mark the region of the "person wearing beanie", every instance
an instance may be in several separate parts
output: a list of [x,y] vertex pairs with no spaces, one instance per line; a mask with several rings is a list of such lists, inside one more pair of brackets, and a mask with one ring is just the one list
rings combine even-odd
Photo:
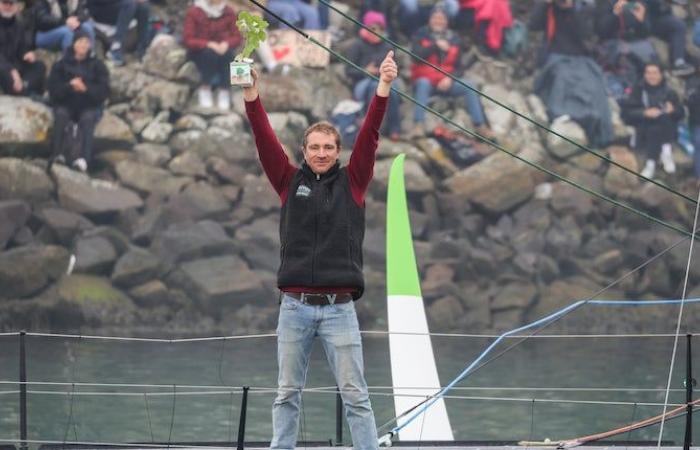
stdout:
[[0,89],[7,95],[42,95],[46,69],[45,65],[37,59],[33,49],[33,41],[29,27],[18,17],[17,4],[15,0],[0,0]]
[[87,7],[95,21],[101,24],[111,25],[116,27],[111,44],[106,56],[116,66],[125,65],[124,53],[131,21],[135,18],[137,23],[137,40],[136,53],[139,60],[143,57],[150,42],[149,26],[150,10],[149,0],[87,0]]
[[[50,140],[50,146],[53,159],[64,159],[75,168],[81,171],[86,171],[91,160],[93,139],[95,128],[101,117],[103,105],[109,94],[109,73],[104,63],[95,57],[92,51],[89,35],[86,31],[78,29],[75,33],[72,46],[67,49],[63,57],[53,65],[48,81],[48,88],[54,115],[54,124]],[[65,145],[67,130],[74,130],[74,135],[78,135],[79,149],[68,149]]]
[[[414,85],[414,97],[419,104],[427,105],[431,96],[436,95],[461,98],[474,126],[482,137],[491,138],[492,134],[478,95],[472,90],[457,82],[450,77],[435,69],[430,65],[416,60],[411,67],[411,79]],[[448,74],[457,74],[461,72],[460,61],[461,48],[456,33],[448,27],[448,18],[444,8],[438,6],[432,9],[428,24],[414,33],[412,43],[413,52],[425,60]],[[425,134],[425,110],[416,104],[414,112],[414,125],[413,133],[416,137]],[[468,79],[460,79],[465,85],[474,86]]]
[[35,6],[36,47],[52,50],[60,49],[64,51],[72,45],[74,32],[79,28],[88,33],[93,46],[95,36],[94,23],[91,19],[84,0],[38,0]]
[[[384,35],[386,28],[386,18],[381,12],[369,10],[365,13],[362,21],[366,28],[361,28],[357,37],[347,53],[347,57],[372,75],[378,76],[381,62],[392,47],[376,35]],[[346,74],[353,84],[353,98],[357,101],[362,102],[365,111],[374,95],[378,83],[375,79],[349,65],[346,69]],[[391,91],[387,114],[387,120],[382,132],[390,137],[392,141],[399,140],[401,133],[400,108],[400,95]],[[396,89],[402,89],[398,79],[395,83]]]

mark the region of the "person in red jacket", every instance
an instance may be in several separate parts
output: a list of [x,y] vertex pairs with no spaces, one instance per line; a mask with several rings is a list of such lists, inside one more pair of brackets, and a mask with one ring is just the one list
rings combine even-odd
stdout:
[[[462,97],[467,111],[471,118],[474,125],[484,137],[492,137],[478,94],[427,64],[417,61],[411,66],[411,78],[415,88],[414,96],[419,104],[427,105],[431,95],[438,95],[456,97]],[[448,27],[448,15],[442,7],[436,6],[432,11],[427,26],[421,28],[415,33],[412,44],[413,51],[420,57],[449,74],[458,74],[459,62],[461,51],[456,33]],[[421,136],[424,132],[425,110],[417,105],[414,111],[414,134]],[[468,80],[461,79],[466,85],[473,85]]]
[[194,4],[187,11],[184,24],[183,36],[184,44],[188,50],[189,58],[193,60],[200,73],[202,84],[198,91],[198,98],[200,106],[211,109],[214,105],[212,89],[218,89],[217,98],[217,107],[222,110],[230,110],[229,63],[234,58],[234,49],[241,43],[241,37],[235,24],[237,15],[235,11],[222,0],[195,0]]

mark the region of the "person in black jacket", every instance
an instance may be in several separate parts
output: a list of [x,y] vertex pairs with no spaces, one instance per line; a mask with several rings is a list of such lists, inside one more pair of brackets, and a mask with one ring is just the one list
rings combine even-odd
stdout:
[[64,51],[72,45],[74,34],[78,28],[88,35],[92,43],[94,43],[94,23],[91,19],[86,8],[85,0],[38,0],[35,6],[36,43],[37,47],[52,50],[60,49]]
[[[50,144],[54,159],[62,155],[78,170],[86,171],[91,157],[94,130],[101,116],[102,106],[109,94],[109,73],[104,63],[92,55],[90,38],[86,33],[79,30],[75,33],[73,45],[65,53],[64,57],[53,65],[48,82],[48,88],[54,111],[54,124]],[[79,155],[64,155],[63,143],[66,127],[72,123],[76,123],[81,134]]]
[[139,60],[144,55],[150,41],[149,28],[150,8],[148,0],[87,0],[88,10],[97,22],[115,26],[116,28],[109,51],[106,57],[116,65],[124,65],[124,51],[131,21],[135,18],[137,22],[137,31],[138,35],[136,53]]
[[[391,47],[390,45],[377,36],[365,29],[360,29],[358,37],[348,52],[347,58],[374,75],[378,77],[380,64]],[[363,102],[365,112],[374,95],[379,82],[352,67],[347,66],[346,73],[353,83],[353,96],[356,101]],[[395,141],[399,139],[401,132],[400,103],[400,96],[392,90],[388,107],[386,130],[391,140]],[[375,11],[367,11],[363,17],[363,24],[377,34],[384,35],[386,28],[386,19],[383,13]]]
[[684,116],[684,111],[676,93],[666,85],[662,69],[658,63],[653,62],[647,64],[644,69],[643,79],[621,103],[623,121],[635,127],[635,134],[632,145],[647,159],[641,174],[649,179],[654,176],[657,159],[660,159],[665,172],[674,174],[676,167],[672,153],[672,144],[676,139],[678,123]]
[[18,17],[16,0],[0,0],[0,88],[7,95],[42,95],[46,68],[44,64],[36,59],[36,54],[32,51],[33,41],[30,31],[24,22]]
[[529,28],[534,31],[545,31],[545,45],[541,53],[544,60],[552,54],[556,54],[572,56],[585,56],[589,54],[584,42],[589,34],[587,15],[573,0],[546,0],[535,5],[529,21]]

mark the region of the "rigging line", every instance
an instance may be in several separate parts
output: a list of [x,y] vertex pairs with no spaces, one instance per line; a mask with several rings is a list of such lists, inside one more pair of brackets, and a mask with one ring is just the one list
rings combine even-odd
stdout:
[[218,365],[218,375],[221,385],[225,385],[226,384],[223,378],[223,362],[224,356],[226,339],[222,339],[222,341],[219,358]]
[[[547,403],[570,404],[585,404],[608,405],[612,406],[629,405],[651,406],[662,407],[665,403],[651,402],[638,402],[616,401],[592,400],[559,399],[545,398],[541,399],[535,398],[539,402]],[[71,392],[55,391],[31,391],[27,393],[38,395],[73,395],[78,397],[83,396],[122,396],[122,397],[147,395],[159,397],[173,394],[169,393],[113,393],[91,392],[77,392],[73,394]],[[461,395],[445,395],[441,398],[458,400],[481,401],[508,402],[524,402],[531,401],[533,398],[515,397],[471,396]],[[396,394],[388,392],[376,392],[368,394],[374,397],[395,397],[418,398],[427,398],[422,394]],[[223,391],[219,392],[178,392],[177,396],[190,395],[229,395],[233,398],[233,393],[229,391]],[[333,392],[302,389],[300,392],[314,394],[334,394]],[[356,392],[356,390],[339,390],[339,392]],[[669,404],[675,407],[685,405],[678,403]],[[297,388],[293,391],[299,391]]]
[[326,0],[317,0],[356,25],[372,33],[383,41],[400,50],[404,53],[448,77],[455,82],[497,105],[505,109],[539,128],[548,132],[575,146],[580,149],[592,154],[601,159],[639,178],[656,185],[669,192],[681,197],[696,205],[697,201],[681,192],[675,190],[669,186],[656,180],[645,176],[582,144],[552,129],[529,116],[518,111],[508,106],[495,98],[472,86],[450,73],[430,62],[403,46],[391,39],[367,27],[358,20],[342,11]]
[[173,390],[173,394],[172,392],[173,397],[171,415],[171,419],[169,432],[167,444],[167,448],[170,449],[171,446],[171,442],[172,434],[174,426],[175,419],[176,401],[177,395],[176,390],[176,386],[172,384]]
[[[637,404],[635,403],[633,407],[632,416],[630,419],[629,423],[634,423],[635,417],[636,419]],[[631,441],[631,435],[633,430],[629,429],[627,436],[626,441],[627,444]],[[625,445],[625,450],[628,450],[628,445]]]
[[[691,264],[694,245],[694,238],[690,243],[688,255],[680,306],[679,309],[676,328],[676,335],[674,339],[674,343],[671,358],[666,390],[664,404],[668,403],[669,394],[674,367],[676,354],[684,308],[689,276],[690,264]],[[660,449],[661,445],[665,421],[663,416],[662,416],[657,444],[657,449]],[[700,209],[700,189],[698,192],[698,204],[696,208],[693,225],[693,230],[697,229],[698,217],[698,212]],[[663,411],[664,415],[667,409],[665,405]]]
[[233,419],[235,407],[234,402],[234,394],[235,393],[231,392],[229,401],[230,405],[229,417],[228,438],[228,442],[232,443],[233,427]]
[[[64,441],[67,441],[68,435],[73,417],[74,402],[76,397],[75,392],[76,369],[78,362],[79,350],[81,345],[83,341],[80,338],[75,346],[75,353],[72,358],[71,372],[72,388],[69,403],[69,413],[64,434]],[[67,346],[69,352],[73,346]],[[75,432],[75,437],[77,442],[77,432]]]
[[[207,337],[192,339],[135,338],[130,337],[108,336],[70,335],[45,333],[32,334],[35,336],[68,338],[125,341],[135,341],[157,343],[186,343],[199,341],[200,342],[224,340],[238,340],[253,339],[263,337],[276,337],[276,333],[227,336],[223,337]],[[538,338],[644,338],[667,337],[674,337],[674,333],[641,333],[619,334],[605,334],[573,333],[571,334],[552,334],[532,336]],[[495,338],[499,336],[498,334],[453,333],[417,332],[392,332],[385,330],[361,330],[360,333],[367,335],[410,335],[440,337],[469,338]],[[507,336],[507,339],[518,339],[524,337],[530,337],[523,335]],[[700,332],[689,332],[693,336],[699,336]],[[685,242],[682,239],[678,244]],[[26,335],[32,335],[30,332]]]
[[[494,148],[530,166],[595,197],[610,203],[642,217],[686,236],[693,237],[691,233],[684,229],[660,219],[636,208],[592,189],[588,188],[541,165],[525,158],[507,149],[498,143],[462,126],[430,107],[422,104],[409,95],[391,86],[392,91],[445,121],[455,127],[471,136],[482,140]],[[248,0],[251,2],[310,41],[360,71],[376,80],[379,79],[339,53],[331,49],[294,25],[290,23],[255,0]]]
[[[220,336],[216,337],[191,338],[175,339],[153,338],[122,337],[110,336],[83,335],[67,334],[45,333],[35,333],[27,332],[26,336],[52,337],[61,338],[93,339],[100,340],[134,341],[145,342],[174,343],[202,342],[203,341],[217,341],[222,339],[227,340],[247,339],[269,337],[275,337],[277,333],[274,333],[227,336],[223,337]],[[15,333],[17,336],[19,333]]]
[[[59,440],[46,440],[14,439],[0,438],[0,442],[17,443],[24,442],[32,444],[58,444],[65,445],[98,446],[123,447],[136,448],[154,448],[161,449],[166,446],[163,444],[131,443],[107,442],[83,441],[68,441],[64,442]],[[207,450],[231,450],[231,447],[223,447],[196,445],[172,444],[168,448]]]
[[482,359],[503,340],[503,336],[526,330],[531,328],[547,326],[586,304],[617,306],[644,306],[664,304],[678,304],[684,300],[638,301],[620,301],[598,300],[582,300],[574,303],[538,320],[525,325],[505,333],[495,340],[468,366],[452,381],[432,396],[427,402],[423,402],[421,406],[402,425],[394,427],[389,433],[392,437],[394,435],[434,403],[455,385],[472,373],[475,367],[482,362]]

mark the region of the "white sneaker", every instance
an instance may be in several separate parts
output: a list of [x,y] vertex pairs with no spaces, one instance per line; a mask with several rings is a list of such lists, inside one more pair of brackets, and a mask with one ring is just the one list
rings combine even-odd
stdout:
[[645,177],[650,179],[653,178],[655,171],[656,165],[655,161],[651,160],[647,160],[645,165],[642,171],[641,170],[641,175]]
[[218,109],[225,111],[229,111],[231,106],[230,92],[227,88],[223,88],[218,90],[217,95],[217,105]]
[[673,159],[672,149],[671,145],[667,143],[668,144],[663,144],[661,153],[660,158],[663,168],[665,172],[670,174],[675,173],[676,169],[675,163]]
[[85,159],[83,158],[79,158],[72,162],[73,169],[74,168],[82,172],[86,172],[87,170],[87,163]]
[[200,87],[198,90],[198,96],[199,106],[203,108],[213,108],[214,105],[213,100],[213,95],[211,89],[208,87]]

